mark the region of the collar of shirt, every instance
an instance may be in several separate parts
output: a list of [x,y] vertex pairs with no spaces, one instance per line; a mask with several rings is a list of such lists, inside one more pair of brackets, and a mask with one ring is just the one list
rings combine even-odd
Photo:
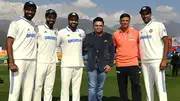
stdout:
[[52,29],[50,29],[46,23],[43,23],[43,25],[44,25],[46,29],[55,30],[54,28]]
[[[95,32],[93,32],[91,33],[95,36],[97,36]],[[105,32],[102,32],[104,33],[100,36],[104,36]]]
[[128,29],[124,32],[123,33],[122,28],[119,28],[119,33],[124,35],[129,33],[130,31],[130,27],[128,27]]
[[18,19],[20,20],[21,19],[25,21],[30,24],[30,25],[35,26],[35,23],[32,21],[28,20],[22,16],[21,15]]
[[148,26],[154,21],[152,20],[150,21],[145,25]]
[[74,32],[79,32],[79,30],[77,29],[74,31],[72,31],[68,26],[66,27],[67,31]]
[[150,21],[146,24],[144,26],[142,29],[142,30],[145,29],[148,33],[149,31],[149,27],[152,23],[152,22],[156,20],[152,20]]

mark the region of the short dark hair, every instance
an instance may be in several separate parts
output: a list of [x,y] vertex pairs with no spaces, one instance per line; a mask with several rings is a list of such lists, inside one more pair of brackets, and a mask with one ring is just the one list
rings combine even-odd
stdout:
[[129,17],[127,18],[131,19],[130,15],[126,13],[124,13],[120,16],[120,20],[121,19],[125,17]]
[[99,17],[97,17],[93,20],[93,24],[98,21],[102,22],[104,25],[104,21],[103,18]]

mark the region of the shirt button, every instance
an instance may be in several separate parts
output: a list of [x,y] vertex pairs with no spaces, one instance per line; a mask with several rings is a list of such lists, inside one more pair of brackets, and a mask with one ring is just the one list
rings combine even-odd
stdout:
[[96,51],[99,52],[99,50]]
[[94,57],[97,59],[97,56]]

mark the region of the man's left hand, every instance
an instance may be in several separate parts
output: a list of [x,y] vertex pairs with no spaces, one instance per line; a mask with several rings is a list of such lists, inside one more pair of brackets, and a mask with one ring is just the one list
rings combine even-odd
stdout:
[[106,65],[105,68],[105,72],[110,72],[111,71],[111,67],[108,65]]

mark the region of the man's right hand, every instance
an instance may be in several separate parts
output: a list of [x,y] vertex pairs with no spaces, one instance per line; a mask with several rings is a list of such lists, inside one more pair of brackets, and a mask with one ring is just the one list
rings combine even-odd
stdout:
[[104,68],[106,73],[110,72],[111,71],[111,67],[108,65],[106,65],[105,68]]
[[13,72],[17,72],[19,70],[16,64],[12,63],[9,64],[9,69]]

